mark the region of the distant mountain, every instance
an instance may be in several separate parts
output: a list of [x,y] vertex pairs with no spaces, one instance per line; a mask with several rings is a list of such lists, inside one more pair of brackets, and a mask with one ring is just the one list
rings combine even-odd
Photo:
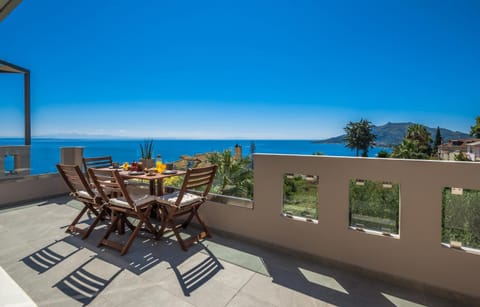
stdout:
[[[401,143],[407,131],[408,127],[414,123],[390,123],[380,126],[374,126],[372,130],[375,135],[377,136],[376,141],[377,146],[390,146]],[[462,132],[449,130],[450,129],[440,128],[440,132],[442,137],[443,142],[453,139],[460,139],[469,138],[468,134]],[[345,134],[339,136],[326,139],[322,140],[315,141],[315,143],[345,143]],[[435,136],[436,128],[427,127],[427,130],[432,134],[432,140]]]

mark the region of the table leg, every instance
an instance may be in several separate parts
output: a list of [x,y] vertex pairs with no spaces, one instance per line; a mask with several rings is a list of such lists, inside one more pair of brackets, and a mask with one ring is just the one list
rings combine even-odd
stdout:
[[155,180],[157,181],[157,193],[156,195],[158,196],[162,196],[164,193],[163,181],[164,180],[160,179]]
[[123,235],[125,232],[125,224],[122,218],[121,217],[118,221],[117,227],[118,233],[119,235]]
[[154,180],[149,180],[149,185],[150,195],[156,195],[155,190],[155,185]]
[[[116,225],[114,231],[116,230],[117,231],[119,235],[121,235],[125,233],[125,224],[120,215],[116,223]],[[112,211],[111,216],[111,221],[113,221],[114,217],[115,214],[119,214],[121,213],[116,213]]]

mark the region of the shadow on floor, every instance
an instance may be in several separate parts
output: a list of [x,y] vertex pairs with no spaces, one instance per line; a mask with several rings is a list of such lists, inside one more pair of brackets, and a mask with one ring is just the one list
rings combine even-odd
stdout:
[[58,241],[54,242],[27,256],[20,260],[28,266],[40,274],[45,272],[57,265],[61,262],[81,249],[81,247],[70,244],[62,239]]
[[[342,268],[329,264],[322,264],[290,251],[277,248],[269,248],[247,243],[239,239],[231,238],[223,234],[218,234],[202,243],[213,251],[218,258],[241,266],[271,277],[273,283],[288,288],[330,304],[342,306],[391,306],[416,304],[430,306],[462,306],[462,302],[452,299],[439,297],[432,293],[426,291],[418,286],[400,286],[384,280],[374,278],[367,274]],[[245,261],[246,256],[251,261]],[[260,268],[259,263],[263,264]],[[239,257],[244,259],[235,259]]]
[[185,296],[190,296],[191,293],[206,283],[221,270],[224,268],[217,258],[209,249],[199,243],[197,246],[201,247],[201,251],[207,254],[207,258],[194,265],[194,267],[190,269],[183,273],[177,268],[180,263],[177,259],[171,259],[168,261],[176,275]]
[[[115,277],[121,273],[122,269],[112,266],[108,269],[104,268],[107,263],[97,257],[92,257],[52,287],[57,288],[68,296],[78,301],[84,305],[87,305],[93,301],[95,297],[99,295],[115,278]],[[97,270],[101,266],[102,270]]]
[[[136,275],[140,275],[146,272],[162,262],[166,262],[175,274],[185,296],[190,296],[191,293],[205,284],[221,270],[225,269],[214,254],[205,246],[200,243],[192,246],[188,251],[183,251],[171,232],[163,236],[161,240],[156,241],[149,232],[140,232],[127,254],[120,256],[119,252],[113,249],[106,247],[96,247],[107,228],[101,225],[96,228],[86,240],[81,240],[79,235],[73,234],[66,237],[64,241],[78,248],[86,248],[96,254],[98,258],[103,260],[124,270],[128,270]],[[194,266],[184,273],[178,267],[186,261],[191,259],[196,253],[201,253],[208,256],[192,264]],[[131,231],[127,228],[123,235],[115,234],[111,234],[114,241],[125,242],[128,238]]]

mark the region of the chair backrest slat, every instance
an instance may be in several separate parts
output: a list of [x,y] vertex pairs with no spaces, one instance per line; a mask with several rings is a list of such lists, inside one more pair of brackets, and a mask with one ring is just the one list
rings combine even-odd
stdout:
[[76,194],[80,191],[85,191],[92,199],[96,196],[89,184],[81,170],[79,166],[73,165],[57,164],[56,166],[60,174],[69,188],[72,193]]
[[95,168],[108,167],[113,165],[112,158],[111,156],[100,156],[102,157],[98,157],[82,158],[85,169],[85,171],[89,168]]
[[83,165],[85,174],[87,174],[87,180],[88,180],[92,183],[93,183],[88,172],[89,167],[90,168],[100,168],[109,167],[113,165],[113,161],[111,156],[99,156],[101,157],[96,157],[82,158]]
[[212,165],[210,166],[200,168],[188,169],[183,182],[182,187],[178,196],[176,206],[180,205],[184,194],[190,189],[198,188],[203,187],[203,191],[199,191],[204,199],[208,194],[212,185],[217,169],[217,165]]
[[187,185],[187,189],[191,189],[203,186],[208,184],[209,182],[209,178],[200,178],[202,179],[194,180],[189,180],[188,184]]
[[89,168],[88,172],[93,182],[97,188],[104,201],[111,204],[110,199],[111,195],[114,195],[115,197],[122,196],[126,199],[125,200],[132,209],[135,209],[135,205],[128,192],[124,183],[124,180],[119,173],[118,170],[102,170],[93,168]]

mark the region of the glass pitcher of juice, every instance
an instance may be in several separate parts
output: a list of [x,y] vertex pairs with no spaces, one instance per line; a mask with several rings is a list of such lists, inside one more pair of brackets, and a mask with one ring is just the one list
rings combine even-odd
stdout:
[[163,163],[160,161],[156,161],[156,169],[158,173],[164,172],[163,171]]

